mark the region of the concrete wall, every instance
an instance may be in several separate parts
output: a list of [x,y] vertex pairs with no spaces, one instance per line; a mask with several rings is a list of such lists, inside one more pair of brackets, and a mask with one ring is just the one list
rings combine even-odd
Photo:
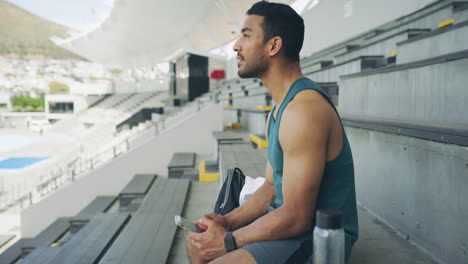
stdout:
[[446,263],[468,263],[468,231],[466,224],[468,217],[468,193],[465,188],[468,184],[468,148],[386,133],[347,127],[346,129],[352,149],[355,163],[356,189],[358,202],[373,212],[393,227],[424,248],[431,254]]
[[[321,0],[317,6],[309,10],[305,10],[302,15],[305,21],[305,38],[301,56],[308,56],[315,52],[365,32],[385,23],[417,10],[435,1],[433,0],[396,0],[392,1],[384,0]],[[350,15],[345,18],[345,12]]]
[[163,177],[167,174],[167,165],[174,152],[193,152],[203,155],[210,155],[213,149],[212,131],[222,131],[222,108],[219,104],[210,106],[187,117],[187,120],[170,129],[163,131],[155,137],[149,134],[140,137],[139,143],[131,143],[129,152],[81,177],[77,181],[62,188],[21,212],[21,233],[23,237],[33,237],[50,224],[58,217],[75,215],[98,195],[117,195],[136,173],[155,173]]
[[399,71],[341,79],[339,99],[340,103],[340,112],[344,114],[405,120],[406,121],[419,121],[445,123],[460,125],[468,125],[468,116],[465,111],[468,104],[468,90],[466,86],[468,79],[467,71],[468,67],[468,58],[444,63],[435,64],[428,66]]

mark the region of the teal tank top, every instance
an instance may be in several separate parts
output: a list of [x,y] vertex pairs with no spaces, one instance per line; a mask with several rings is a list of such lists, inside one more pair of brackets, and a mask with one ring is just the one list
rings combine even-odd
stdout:
[[[343,137],[343,143],[342,150],[335,159],[326,163],[316,203],[313,221],[308,234],[312,236],[315,225],[315,212],[322,208],[332,208],[340,210],[343,214],[343,226],[345,233],[345,251],[346,259],[350,257],[351,249],[358,237],[358,222],[355,192],[354,171],[353,161],[351,149],[344,129],[342,125]],[[307,89],[314,90],[322,94],[335,110],[335,108],[327,94],[314,82],[307,78],[303,77],[298,79],[292,84],[279,108],[276,119],[271,114],[268,125],[268,159],[273,169],[273,173],[274,187],[276,196],[275,205],[276,208],[280,207],[283,203],[282,185],[283,167],[283,152],[278,137],[282,114],[284,110],[297,93]],[[271,112],[274,113],[276,105]]]

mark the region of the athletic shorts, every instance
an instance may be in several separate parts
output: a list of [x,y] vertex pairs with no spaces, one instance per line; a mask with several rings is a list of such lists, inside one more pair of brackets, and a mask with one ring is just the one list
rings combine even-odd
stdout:
[[[311,257],[313,249],[312,236],[309,234],[305,234],[294,238],[283,240],[268,241],[256,242],[243,246],[242,249],[247,250],[254,258],[258,264],[282,264],[286,263],[288,264],[299,263],[297,264],[307,263]],[[270,212],[275,209],[270,207],[269,212]]]

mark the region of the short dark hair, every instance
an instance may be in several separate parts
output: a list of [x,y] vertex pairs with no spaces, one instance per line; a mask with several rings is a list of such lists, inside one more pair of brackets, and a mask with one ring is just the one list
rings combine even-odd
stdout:
[[272,3],[265,1],[261,1],[256,3],[247,11],[246,15],[256,15],[263,16],[264,20],[262,24],[265,36],[264,37],[265,42],[274,37],[278,36],[282,38],[284,52],[286,57],[294,61],[299,61],[299,53],[303,45],[304,37],[304,22],[301,16],[292,9],[289,5],[277,3]]

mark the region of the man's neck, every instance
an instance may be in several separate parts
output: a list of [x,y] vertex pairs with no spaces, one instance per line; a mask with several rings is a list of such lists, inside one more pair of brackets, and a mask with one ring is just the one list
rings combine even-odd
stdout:
[[277,106],[281,104],[288,91],[291,86],[298,78],[303,77],[300,67],[299,63],[291,63],[287,65],[272,65],[268,71],[262,76],[260,78],[269,93]]

